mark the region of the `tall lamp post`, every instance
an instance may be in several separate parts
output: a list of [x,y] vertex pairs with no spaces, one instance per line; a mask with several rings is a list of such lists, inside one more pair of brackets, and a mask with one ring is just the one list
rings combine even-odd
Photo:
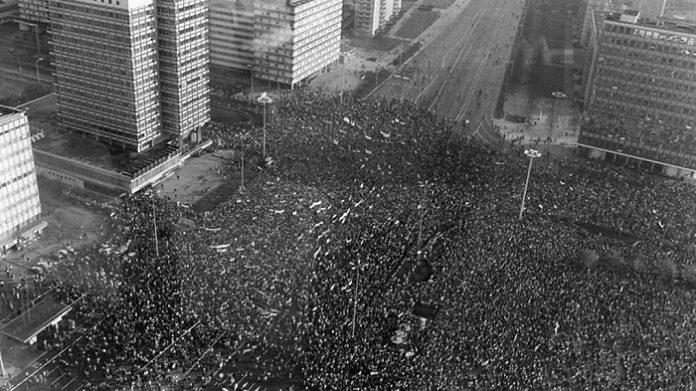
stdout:
[[44,59],[43,57],[39,57],[35,62],[36,74],[38,83],[41,84],[41,80],[40,75],[38,63],[41,61],[45,60]]
[[149,195],[149,196],[151,200],[151,204],[153,216],[153,228],[154,240],[155,244],[156,256],[159,257],[158,235],[157,229],[156,214],[156,209],[154,200],[155,196],[155,192],[151,191]]
[[263,92],[257,100],[258,102],[263,104],[263,134],[262,149],[262,153],[264,160],[266,157],[266,139],[267,135],[266,130],[266,108],[267,104],[273,103],[273,100],[268,96],[266,92]]
[[523,194],[520,211],[519,215],[519,219],[521,219],[523,214],[526,197],[533,160],[535,158],[541,157],[541,153],[539,151],[532,149],[528,149],[523,153],[530,158],[527,175]]
[[240,190],[244,190],[245,189],[244,182],[245,178],[244,174],[245,166],[245,149],[248,136],[248,133],[241,133],[239,136],[239,140],[241,144],[241,183]]
[[353,304],[353,311],[352,330],[351,335],[354,340],[356,323],[357,319],[357,306],[358,296],[360,272],[360,259],[358,259],[356,270],[355,284],[355,288]]
[[250,72],[251,87],[250,94],[251,99],[253,99],[254,91],[254,73],[253,64],[248,64],[247,66]]
[[0,352],[0,379],[2,379],[6,378],[6,373],[3,360],[2,357],[1,350]]

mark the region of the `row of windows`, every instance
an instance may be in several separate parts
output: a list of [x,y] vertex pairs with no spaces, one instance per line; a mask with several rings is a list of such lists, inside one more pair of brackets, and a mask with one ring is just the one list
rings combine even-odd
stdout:
[[606,50],[622,50],[626,48],[630,48],[641,49],[647,51],[670,54],[675,58],[678,56],[689,56],[696,57],[696,50],[690,50],[683,47],[672,45],[660,45],[644,41],[643,42],[634,40],[608,37],[603,40],[603,48]]
[[648,30],[640,28],[619,25],[608,23],[605,26],[605,31],[621,34],[649,38],[647,39],[661,40],[667,42],[675,42],[685,44],[692,46],[696,43],[694,36],[680,34],[676,32],[671,32]]
[[656,100],[652,100],[637,98],[634,100],[621,100],[612,95],[598,93],[593,103],[595,110],[609,112],[625,116],[627,115],[636,117],[651,121],[661,121],[667,125],[684,127],[685,126],[692,126],[696,124],[693,115],[678,115],[674,113],[679,108],[675,105],[665,101],[659,102]]

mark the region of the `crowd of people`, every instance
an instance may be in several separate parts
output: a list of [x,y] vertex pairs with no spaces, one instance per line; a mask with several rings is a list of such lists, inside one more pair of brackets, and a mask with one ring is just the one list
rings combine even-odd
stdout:
[[[460,140],[449,122],[410,102],[342,99],[310,92],[300,92],[276,101],[275,113],[268,122],[267,149],[273,163],[262,166],[256,180],[207,213],[196,212],[146,192],[127,198],[115,223],[120,229],[113,241],[128,248],[105,256],[96,248],[61,267],[62,290],[83,294],[77,310],[92,321],[84,341],[70,351],[71,359],[90,376],[126,386],[147,380],[162,381],[170,373],[197,366],[196,372],[213,374],[227,362],[229,355],[212,355],[198,361],[218,339],[231,352],[241,346],[263,346],[274,353],[257,358],[263,372],[238,374],[256,377],[255,381],[291,382],[313,390],[413,390],[606,388],[655,389],[692,384],[696,376],[693,354],[696,332],[688,327],[694,320],[693,290],[689,285],[652,273],[665,258],[682,270],[693,262],[696,197],[690,185],[598,163],[544,155],[534,163],[523,219],[517,218],[528,160],[520,147],[501,153],[473,140]],[[575,261],[582,250],[597,252],[603,265],[609,253],[618,267],[587,267]],[[251,129],[247,159],[260,155],[261,129]],[[425,264],[432,270],[425,278],[414,278],[414,272]],[[416,308],[430,308],[426,316]]]

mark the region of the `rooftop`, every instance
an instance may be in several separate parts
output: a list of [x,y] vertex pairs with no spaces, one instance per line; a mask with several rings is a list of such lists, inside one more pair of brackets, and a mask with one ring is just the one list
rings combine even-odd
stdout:
[[[56,120],[56,100],[54,94],[26,105],[32,135],[36,136],[33,145],[35,149],[81,162],[99,168],[124,174],[132,178],[137,176],[165,160],[178,149],[177,143],[173,141],[163,140],[153,147],[139,153],[123,150],[86,135],[82,135],[61,129]],[[36,135],[43,131],[42,137]]]
[[[664,30],[689,34],[696,35],[696,22],[685,20],[677,20],[670,18],[640,18],[639,16],[638,21],[635,25],[651,28],[658,28]],[[618,13],[608,14],[606,19],[610,21],[619,22],[622,14]],[[638,11],[628,10],[623,13],[625,15],[636,16]],[[630,15],[629,12],[636,12]]]
[[15,114],[24,112],[24,110],[7,106],[1,105],[0,106],[0,115],[4,115]]

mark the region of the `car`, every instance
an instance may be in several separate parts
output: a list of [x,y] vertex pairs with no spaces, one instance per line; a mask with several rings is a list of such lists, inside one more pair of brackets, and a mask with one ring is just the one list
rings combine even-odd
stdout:
[[566,98],[566,94],[562,92],[558,91],[554,91],[552,94],[553,97],[559,99],[564,99]]

